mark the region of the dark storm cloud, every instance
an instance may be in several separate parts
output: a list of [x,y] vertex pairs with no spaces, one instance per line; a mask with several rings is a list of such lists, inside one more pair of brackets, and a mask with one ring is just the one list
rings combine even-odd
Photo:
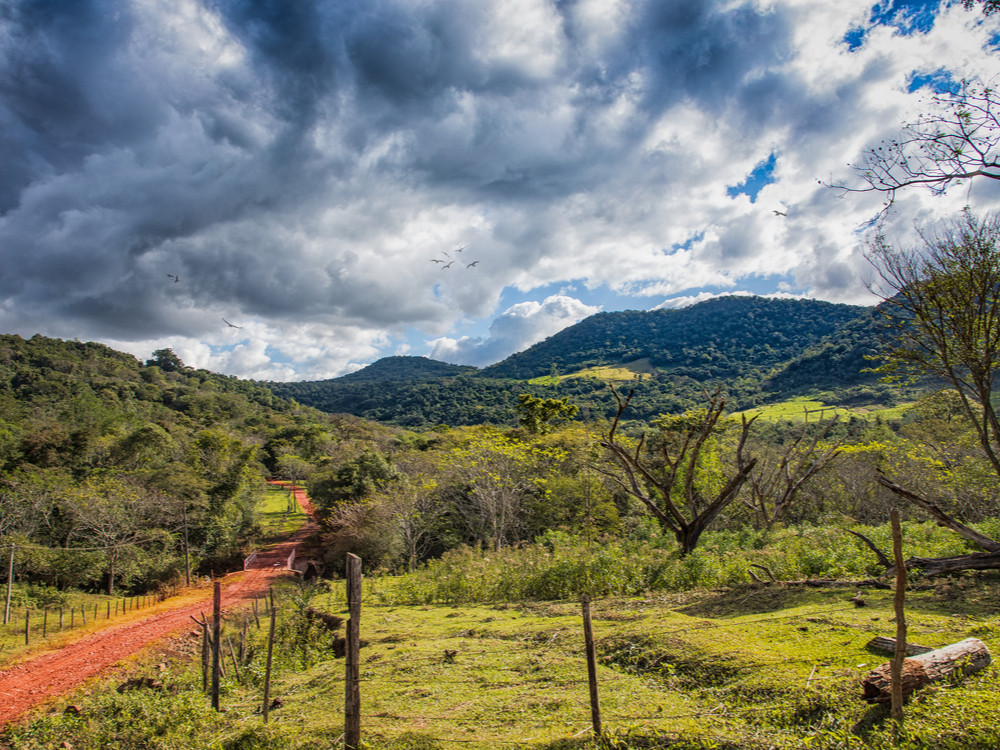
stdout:
[[[803,64],[799,28],[819,11],[797,0],[770,3],[666,0],[427,0],[149,0],[12,0],[0,11],[0,323],[51,333],[137,341],[175,335],[216,342],[221,312],[256,320],[255,358],[287,339],[301,346],[326,330],[369,350],[410,325],[440,338],[462,317],[487,315],[507,285],[529,290],[575,278],[602,287],[643,289],[667,279],[674,292],[697,285],[701,279],[769,273],[759,255],[781,238],[768,204],[752,215],[725,187],[740,184],[769,153],[777,157],[776,175],[759,201],[770,201],[789,173],[802,183],[803,164],[828,162],[831,143],[866,126],[871,88],[895,74],[865,46],[850,54],[840,40],[850,27],[872,15],[860,2],[841,14],[830,55]],[[466,274],[444,273],[431,260],[468,242],[483,264]],[[561,316],[549,311],[516,319],[518,332],[507,336],[500,323],[490,336],[522,344]],[[840,61],[838,49],[859,70],[826,87],[814,66]],[[850,283],[839,266],[824,275],[825,255],[809,268],[825,288],[846,289]],[[671,260],[658,251],[701,232],[712,238]],[[816,227],[798,219],[795,248]],[[487,351],[489,342],[468,340],[454,347]],[[318,353],[310,371],[324,368]]]

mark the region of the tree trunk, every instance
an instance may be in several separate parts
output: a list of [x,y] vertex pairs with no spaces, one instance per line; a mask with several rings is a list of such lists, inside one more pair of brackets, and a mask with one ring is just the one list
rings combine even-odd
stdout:
[[109,559],[109,566],[107,590],[106,592],[109,597],[113,596],[113,583],[115,571],[115,561],[117,549],[113,547]]
[[[957,672],[963,675],[968,675],[986,668],[991,662],[991,655],[986,645],[978,639],[968,638],[957,643],[932,651],[907,658],[903,662],[901,680],[904,698],[917,689],[931,682],[941,680]],[[862,681],[863,699],[870,703],[888,703],[891,699],[891,687],[890,664],[885,664],[870,672]]]
[[880,474],[876,479],[879,484],[928,512],[936,521],[940,525],[951,529],[964,538],[991,552],[1000,552],[1000,543],[982,534],[952,518],[936,505],[922,497],[895,484]]

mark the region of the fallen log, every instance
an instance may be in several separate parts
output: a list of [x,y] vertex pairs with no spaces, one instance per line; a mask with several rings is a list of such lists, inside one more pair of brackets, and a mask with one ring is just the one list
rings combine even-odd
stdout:
[[[955,674],[968,675],[986,668],[991,662],[991,657],[988,647],[977,638],[968,638],[957,643],[935,650],[904,659],[901,677],[902,690],[904,698],[928,683],[941,680]],[[887,663],[870,672],[862,681],[863,699],[870,703],[888,703],[891,699],[891,664]]]
[[975,553],[951,557],[935,558],[928,558],[912,557],[906,560],[905,564],[908,569],[915,568],[919,569],[922,575],[933,576],[967,570],[979,570],[1000,569],[1000,553],[995,552]]

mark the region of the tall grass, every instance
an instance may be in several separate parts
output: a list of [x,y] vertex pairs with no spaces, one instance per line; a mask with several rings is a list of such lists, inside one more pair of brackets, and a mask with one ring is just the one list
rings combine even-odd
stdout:
[[[582,596],[637,595],[649,592],[714,588],[751,583],[751,570],[766,579],[762,566],[777,580],[818,579],[863,579],[879,575],[882,571],[873,553],[846,528],[804,526],[765,532],[751,530],[710,532],[705,535],[700,547],[681,559],[671,538],[656,537],[640,540],[609,538],[596,541],[561,532],[550,532],[529,545],[496,551],[465,547],[451,551],[410,574],[388,579],[369,580],[368,595],[384,603],[403,604],[506,602],[525,600],[557,600]],[[927,557],[959,554],[966,550],[957,535],[928,522],[904,524],[905,554]],[[891,540],[888,527],[851,526],[890,554]]]

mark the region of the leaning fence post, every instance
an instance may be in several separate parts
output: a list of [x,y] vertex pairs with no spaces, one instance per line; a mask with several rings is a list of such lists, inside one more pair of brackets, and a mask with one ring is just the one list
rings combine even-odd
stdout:
[[265,723],[268,721],[268,716],[270,704],[270,686],[272,662],[274,638],[276,626],[276,608],[272,607],[271,612],[265,675],[263,705],[262,709],[263,719]]
[[217,711],[220,707],[219,703],[221,656],[221,584],[216,581],[213,588],[213,621],[212,644],[212,708]]
[[208,691],[208,681],[210,656],[209,649],[209,638],[208,623],[203,614],[203,618],[200,623],[202,630],[202,687],[203,693]]
[[582,604],[585,644],[587,663],[593,732],[600,738],[602,735],[602,724],[597,677],[596,650],[593,635],[591,616],[591,602],[589,596],[584,596]]
[[346,663],[345,716],[344,746],[346,750],[359,750],[361,738],[359,667],[359,641],[361,606],[361,585],[362,577],[361,558],[349,553],[347,557],[347,573],[346,590],[348,603],[349,617],[346,628],[346,640],[345,659]]
[[891,664],[891,715],[897,726],[897,730],[901,730],[903,722],[903,705],[902,668],[906,653],[907,628],[904,607],[907,573],[902,551],[902,535],[898,511],[893,509],[890,516],[893,540],[895,576],[894,608],[896,623],[896,648]]

